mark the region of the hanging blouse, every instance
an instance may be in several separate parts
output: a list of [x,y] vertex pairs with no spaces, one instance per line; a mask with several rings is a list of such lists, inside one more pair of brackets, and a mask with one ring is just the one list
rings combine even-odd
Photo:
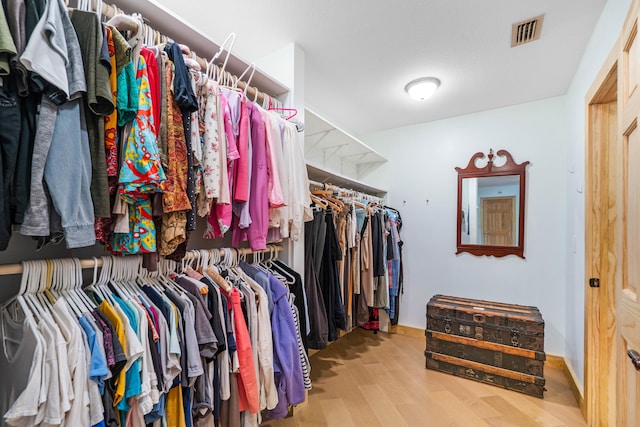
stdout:
[[267,155],[269,207],[274,208],[279,208],[286,205],[284,198],[281,182],[282,174],[282,169],[284,165],[284,161],[282,147],[282,136],[278,122],[278,117],[262,109],[260,111],[265,130]]
[[129,229],[127,233],[115,233],[112,237],[112,250],[116,252],[135,254],[136,253],[148,253],[156,251],[156,234],[152,208],[151,193],[159,191],[166,178],[160,163],[155,135],[153,131],[153,121],[151,99],[145,58],[141,56],[138,62],[137,80],[139,87],[139,96],[138,113],[132,125],[124,151],[124,159],[120,172],[118,196],[129,205]]
[[219,197],[220,193],[220,146],[218,130],[218,122],[214,82],[211,80],[199,88],[199,126],[202,137],[202,144],[203,148],[202,157],[202,188],[199,194],[198,213],[204,212],[204,216],[210,212],[213,199]]
[[[182,114],[177,104],[173,92],[167,89],[166,95],[168,109],[167,114],[167,151],[168,165],[166,174],[167,178],[164,184],[162,200],[164,213],[190,210],[191,206],[187,194],[187,176],[188,170],[187,155],[187,151],[183,125]],[[174,76],[173,66],[171,62],[167,61],[165,67],[166,84],[169,89]]]
[[153,119],[151,108],[150,88],[147,73],[145,57],[140,57],[138,62],[137,81],[139,88],[139,98],[138,111],[128,137],[124,152],[124,161],[121,168],[119,182],[120,186],[119,193],[125,199],[131,194],[143,194],[157,191],[166,178],[160,163],[155,135],[153,131]]

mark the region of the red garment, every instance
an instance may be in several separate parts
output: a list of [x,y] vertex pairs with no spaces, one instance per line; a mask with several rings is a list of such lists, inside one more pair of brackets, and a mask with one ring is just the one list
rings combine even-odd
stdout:
[[140,54],[145,58],[147,65],[147,69],[152,105],[152,132],[158,137],[160,127],[161,113],[161,96],[160,77],[155,53],[150,49],[143,47]]
[[257,377],[255,371],[253,355],[249,334],[242,311],[240,300],[240,292],[235,288],[231,290],[231,295],[227,294],[230,306],[229,307],[233,313],[233,317],[237,350],[239,365],[238,385],[239,405],[240,412],[248,409],[253,414],[260,412]]

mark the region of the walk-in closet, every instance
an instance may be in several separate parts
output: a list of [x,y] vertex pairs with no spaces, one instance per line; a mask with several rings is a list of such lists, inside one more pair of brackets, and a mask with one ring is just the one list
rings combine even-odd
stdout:
[[0,15],[0,426],[44,427],[531,426],[640,426],[640,310],[636,256],[640,213],[637,197],[638,43],[639,0],[440,2],[327,1],[3,0]]

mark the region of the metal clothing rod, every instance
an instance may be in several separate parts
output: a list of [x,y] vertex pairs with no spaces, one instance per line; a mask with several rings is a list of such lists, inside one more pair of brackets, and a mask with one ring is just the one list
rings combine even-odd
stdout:
[[[14,264],[8,264],[0,265],[0,276],[13,275],[17,275],[23,273],[23,266],[19,262]],[[280,245],[268,245],[266,250],[253,251],[249,248],[245,248],[233,249],[233,251],[239,255],[242,255],[256,253],[266,253],[273,252],[277,253],[284,248]],[[92,259],[81,259],[80,262],[82,269],[93,269],[96,265],[101,268],[103,262],[101,257],[96,257],[96,260]],[[219,250],[221,256],[224,256],[224,248],[213,248],[208,250]],[[199,251],[197,250],[192,250],[187,252],[187,256],[192,256]],[[116,259],[123,259],[123,257],[112,257]]]
[[[228,80],[236,82],[237,80],[237,87],[242,90],[246,90],[247,99],[255,99],[261,103],[265,101],[265,97],[276,100],[269,95],[259,91],[257,88],[250,86],[247,87],[247,83],[238,79],[237,77],[226,71],[224,75],[228,76]],[[102,16],[110,19],[117,14],[123,14],[125,13],[116,6],[102,2],[101,7]],[[206,59],[194,55],[193,59],[197,61],[203,71],[206,72],[208,63]],[[147,24],[143,24],[143,26],[148,28],[151,32],[169,40],[173,39],[162,35]],[[95,10],[97,0],[91,0],[93,9]],[[219,71],[222,68],[216,65]],[[176,43],[180,42],[174,39]],[[133,31],[135,28],[131,28]]]

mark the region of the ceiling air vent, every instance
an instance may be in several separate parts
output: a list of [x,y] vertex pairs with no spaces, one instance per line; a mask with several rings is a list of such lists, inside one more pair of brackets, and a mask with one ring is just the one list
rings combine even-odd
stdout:
[[517,23],[513,24],[512,29],[511,46],[514,47],[539,39],[542,27],[544,15],[542,15]]

